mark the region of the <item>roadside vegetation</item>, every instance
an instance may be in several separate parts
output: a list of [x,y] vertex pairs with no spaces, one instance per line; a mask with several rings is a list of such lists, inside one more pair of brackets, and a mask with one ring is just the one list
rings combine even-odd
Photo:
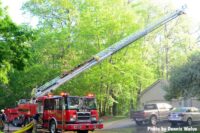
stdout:
[[167,93],[166,97],[169,101],[170,100],[174,98],[184,97],[186,99],[193,97],[199,97],[200,95],[200,89],[199,91],[200,83],[200,51],[193,53],[183,65],[174,67],[171,72],[171,76],[169,80],[170,81],[170,85],[167,89]]

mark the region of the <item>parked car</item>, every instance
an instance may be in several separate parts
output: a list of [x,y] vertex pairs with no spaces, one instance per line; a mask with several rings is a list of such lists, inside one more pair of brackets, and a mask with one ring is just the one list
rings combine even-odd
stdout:
[[171,113],[169,114],[168,119],[172,126],[174,126],[178,124],[188,124],[186,125],[191,126],[193,122],[197,122],[200,121],[200,113],[198,108],[194,107],[181,107],[173,109]]
[[139,125],[145,124],[147,123],[152,125],[156,125],[158,121],[162,121],[166,120],[166,121],[168,120],[168,116],[171,110],[172,110],[172,106],[170,104],[166,103],[148,103],[150,104],[145,104],[144,106],[144,110],[139,111],[135,112],[134,112],[133,116],[133,120],[135,120],[136,124]]

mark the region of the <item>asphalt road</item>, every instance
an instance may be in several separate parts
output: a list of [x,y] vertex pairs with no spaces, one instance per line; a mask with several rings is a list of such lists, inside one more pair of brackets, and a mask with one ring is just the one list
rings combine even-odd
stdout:
[[[129,119],[121,119],[123,120],[119,120],[110,122],[105,122],[104,124],[104,128],[100,130],[96,130],[95,132],[89,132],[92,133],[164,133],[165,131],[172,130],[178,130],[182,129],[182,131],[184,127],[180,127],[179,129],[179,126],[175,127],[171,127],[169,122],[162,122],[158,123],[158,125],[154,127],[146,125],[141,126],[137,126],[133,120]],[[7,127],[5,127],[5,131],[3,132],[7,133],[8,129],[11,131],[8,133],[12,133],[15,130],[20,129],[12,126],[9,126],[9,128]],[[200,123],[199,123],[192,126],[192,129],[198,129],[199,132],[200,130]],[[75,133],[73,132],[65,132],[68,133]]]
[[139,126],[136,125],[135,122],[130,119],[125,119],[121,120],[108,123],[104,123],[104,129],[94,132],[97,133],[164,133],[168,131],[193,131],[197,130],[200,131],[200,122],[198,123],[193,124],[193,126],[191,127],[184,126],[179,125],[175,127],[171,127],[171,124],[168,122],[160,122],[156,125],[158,126],[151,126],[147,125]]
[[165,128],[170,127],[170,124],[166,122],[162,122],[157,125],[157,127],[154,127],[146,125],[141,126],[137,126],[133,120],[129,119],[122,119],[124,120],[113,121],[115,122],[104,123],[104,129],[97,131],[95,132],[97,133],[162,133],[162,131],[158,131],[154,129],[156,128]]

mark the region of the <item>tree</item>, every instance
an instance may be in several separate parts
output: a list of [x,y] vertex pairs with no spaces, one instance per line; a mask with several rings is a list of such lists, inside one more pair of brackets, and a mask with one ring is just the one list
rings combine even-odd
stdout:
[[[39,1],[31,0],[24,5],[25,11],[30,11],[32,15],[39,17],[40,38],[36,41],[34,46],[39,54],[42,60],[41,64],[46,64],[47,69],[51,69],[53,68],[61,71],[68,70],[91,57],[95,54],[133,32],[142,27],[142,23],[138,23],[141,17],[140,15],[136,15],[138,12],[142,14],[138,6],[123,0],[100,1],[96,0],[80,1],[66,0],[68,1],[54,1],[50,0],[46,1]],[[97,94],[97,99],[100,104],[100,112],[115,114],[120,113],[127,113],[129,108],[125,110],[123,110],[125,106],[129,106],[131,99],[135,99],[137,94],[134,90],[140,88],[144,88],[148,85],[153,82],[153,72],[144,61],[140,53],[142,50],[140,46],[140,41],[135,42],[135,46],[130,47],[113,56],[100,64],[69,82],[57,91],[63,90],[68,91],[72,94],[77,95],[81,95],[91,91]],[[122,102],[124,103],[124,107],[118,106]]]
[[[167,79],[168,80],[170,76],[169,72],[170,72],[172,67],[174,66],[178,66],[180,65],[187,60],[188,55],[197,48],[197,44],[195,43],[195,39],[191,31],[190,19],[187,15],[187,14],[181,16],[166,24],[144,38],[144,43],[142,44],[145,52],[144,51],[144,56],[151,66],[153,67],[156,74],[157,78]],[[168,3],[163,5],[160,1],[156,6],[152,9],[147,8],[146,10],[150,10],[148,16],[144,17],[146,23],[149,23],[149,21],[156,20],[161,16],[164,16],[169,13],[175,10],[173,6]],[[159,15],[155,15],[155,11],[157,14]]]
[[0,32],[1,30],[0,37],[0,83],[8,83],[9,79],[8,78],[8,72],[13,68],[19,70],[23,70],[27,63],[29,58],[30,58],[30,47],[29,40],[30,42],[33,37],[33,35],[28,28],[28,27],[21,25],[23,26],[18,26],[12,22],[12,21],[8,15],[7,14],[6,9],[2,8],[1,1],[0,4]]
[[[44,64],[47,70],[53,69],[59,71],[69,70],[70,69],[112,44],[133,32],[152,22],[165,13],[159,13],[160,9],[156,8],[152,8],[152,4],[145,0],[141,2],[131,3],[124,0],[100,0],[90,0],[84,1],[80,0],[76,1],[70,0],[65,1],[61,0],[56,1],[52,0],[29,0],[24,6],[25,11],[29,11],[33,15],[39,17],[39,29],[40,37],[34,44],[34,46],[37,50],[40,59],[40,64]],[[160,33],[164,34],[162,30],[157,31],[141,40],[136,42],[128,48],[119,52],[97,66],[82,74],[57,90],[57,92],[63,90],[75,95],[81,95],[91,91],[97,94],[97,98],[99,105],[99,109],[102,114],[114,114],[127,112],[130,106],[130,101],[134,101],[131,104],[136,105],[138,94],[158,78],[163,77],[159,72],[164,70],[159,66],[164,64],[162,61],[164,56],[163,51],[159,51],[162,47],[160,43],[155,43]],[[162,42],[168,41],[168,45],[172,44],[172,41],[163,35],[162,38]],[[124,106],[119,106],[122,102]],[[154,60],[158,60],[156,64]],[[148,15],[150,11],[152,13]],[[175,53],[171,53],[172,56]]]
[[169,82],[170,80],[170,86],[166,89],[167,93],[166,97],[169,101],[170,100],[174,98],[183,97],[185,98],[196,97],[194,96],[199,97],[200,95],[200,89],[199,91],[200,83],[200,66],[199,68],[200,62],[200,53],[199,51],[194,53],[188,58],[188,61],[182,65],[173,69],[170,74],[171,76]]
[[[104,49],[123,38],[160,18],[164,14],[162,10],[146,0],[133,2],[125,0],[76,0],[29,0],[24,6],[24,11],[29,13],[39,18],[38,33],[38,38],[33,43],[32,48],[33,52],[31,60],[33,63],[22,72],[18,71],[11,73],[10,77],[13,81],[8,84],[16,98],[28,97],[31,89],[48,81],[64,71],[68,71],[89,58],[93,57],[93,55]],[[160,28],[144,38],[137,41],[133,44],[104,61],[98,65],[83,73],[59,88],[54,92],[66,91],[73,95],[83,95],[93,91],[96,95],[101,115],[112,114],[112,115],[123,114],[127,114],[131,106],[135,108],[139,99],[137,95],[158,78],[163,78],[168,77],[165,71],[173,65],[180,59],[179,52],[182,59],[186,55],[181,53],[183,49],[187,49],[184,44],[189,45],[189,41],[173,46],[174,43],[173,38],[180,39],[179,34],[180,24],[175,26],[176,22],[173,21],[173,24],[166,25],[164,28]],[[182,34],[184,38],[187,39],[188,35]],[[175,60],[169,59],[172,55]],[[15,94],[18,90],[20,95]],[[167,50],[169,45],[171,50]],[[176,29],[171,30],[172,26]],[[172,35],[171,31],[175,31]],[[177,44],[180,43],[176,40]]]

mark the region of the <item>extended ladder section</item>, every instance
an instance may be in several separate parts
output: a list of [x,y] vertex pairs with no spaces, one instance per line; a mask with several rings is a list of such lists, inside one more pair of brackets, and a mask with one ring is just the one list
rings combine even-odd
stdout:
[[138,32],[132,34],[116,43],[112,45],[106,49],[93,56],[92,58],[85,62],[79,65],[73,69],[65,73],[61,76],[51,80],[51,81],[38,88],[36,88],[35,92],[35,96],[37,97],[42,96],[54,90],[74,77],[88,69],[102,61],[108,57],[119,51],[130,44],[151,32],[161,26],[165,24],[179,16],[185,13],[185,7],[182,7],[182,8],[166,16],[155,23],[152,24],[148,26],[142,30]]

